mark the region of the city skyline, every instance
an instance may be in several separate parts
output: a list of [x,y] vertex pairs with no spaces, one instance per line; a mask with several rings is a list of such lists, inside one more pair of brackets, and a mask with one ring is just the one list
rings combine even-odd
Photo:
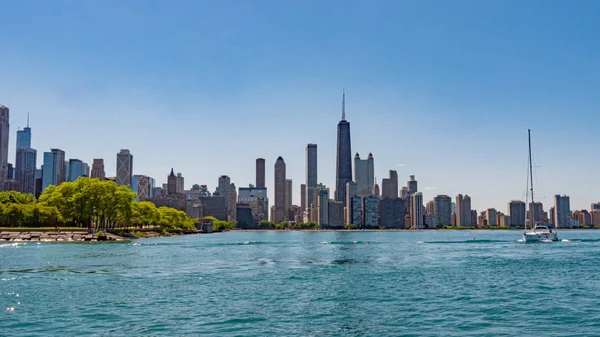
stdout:
[[[520,10],[498,4],[439,4],[419,21],[405,16],[428,9],[423,4],[385,3],[370,8],[351,1],[337,14],[332,14],[333,6],[324,4],[316,13],[327,17],[312,30],[281,23],[286,34],[277,35],[257,25],[262,18],[257,12],[236,23],[222,4],[202,5],[226,16],[225,24],[209,21],[217,28],[214,38],[198,38],[215,57],[186,49],[188,38],[206,30],[194,24],[176,40],[157,37],[161,49],[135,43],[108,62],[101,51],[123,50],[121,34],[135,41],[148,34],[132,27],[137,22],[143,27],[154,20],[128,22],[142,2],[121,4],[106,2],[67,7],[51,19],[63,22],[63,27],[47,23],[48,4],[32,9],[18,3],[2,4],[7,31],[0,39],[7,52],[0,56],[0,102],[11,109],[8,163],[15,164],[16,129],[24,127],[31,112],[32,148],[36,149],[38,167],[51,147],[64,150],[67,158],[77,158],[89,164],[96,158],[104,158],[106,175],[115,177],[116,153],[127,148],[136,157],[132,174],[144,174],[163,182],[171,166],[186,177],[187,184],[208,184],[213,191],[219,176],[229,175],[238,188],[253,183],[255,158],[266,158],[266,186],[273,201],[273,166],[278,155],[286,159],[288,178],[294,180],[294,204],[300,205],[300,183],[305,181],[305,148],[308,143],[318,144],[319,181],[335,190],[335,125],[339,120],[339,97],[342,86],[346,86],[348,119],[352,126],[352,155],[374,153],[377,182],[396,169],[401,186],[412,174],[418,178],[425,202],[438,194],[471,196],[473,209],[481,211],[491,207],[506,213],[506,203],[514,199],[526,200],[526,128],[531,127],[536,169],[536,198],[549,210],[555,194],[570,195],[571,209],[586,209],[598,199],[593,170],[600,162],[586,151],[595,142],[593,129],[600,104],[594,94],[598,61],[585,55],[595,55],[599,48],[587,39],[598,4],[581,2],[567,7],[556,3],[534,2],[519,5]],[[252,33],[286,42],[270,53],[271,46],[259,43],[239,56],[225,43],[232,33],[242,34],[232,44],[253,41]],[[214,165],[203,165],[203,160],[189,157],[195,149],[188,140],[201,131],[209,137],[217,130],[229,136],[218,143],[202,142],[202,157],[212,158]],[[86,41],[106,27],[85,22],[105,23],[108,19],[94,13],[115,7],[122,11],[106,34],[108,46]],[[460,12],[465,9],[501,13],[488,24],[471,15],[463,25],[447,17],[440,18],[440,13]],[[289,19],[296,9],[274,2],[274,14]],[[494,29],[500,19],[511,22],[516,35]],[[386,33],[382,21],[392,20],[391,13],[404,13],[394,21],[399,27]],[[373,16],[357,29],[348,24],[360,17],[361,9]],[[172,16],[163,21],[159,33],[178,28]],[[146,15],[159,16],[160,8],[149,6]],[[333,46],[326,53],[315,53],[323,45]],[[67,38],[57,38],[63,30],[74,32]],[[165,12],[184,16],[183,10],[169,9]],[[302,4],[299,10],[306,15],[310,6]],[[487,36],[497,43],[486,45]],[[188,2],[186,10],[199,6]],[[408,28],[409,36],[397,34]],[[265,22],[274,23],[274,17],[268,16]],[[326,29],[324,22],[338,30]],[[230,63],[222,64],[223,54]]]

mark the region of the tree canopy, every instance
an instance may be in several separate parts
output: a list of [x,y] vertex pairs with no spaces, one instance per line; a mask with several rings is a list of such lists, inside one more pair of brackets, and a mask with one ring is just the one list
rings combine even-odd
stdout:
[[94,178],[81,177],[73,182],[65,182],[57,186],[52,185],[47,187],[40,196],[37,202],[32,195],[12,191],[0,192],[0,226],[53,226],[64,225],[103,229],[126,228],[130,227],[143,228],[159,228],[169,230],[188,230],[195,229],[194,220],[181,211],[172,208],[164,207],[158,208],[150,202],[134,202],[135,193],[125,186],[119,186],[113,181]]

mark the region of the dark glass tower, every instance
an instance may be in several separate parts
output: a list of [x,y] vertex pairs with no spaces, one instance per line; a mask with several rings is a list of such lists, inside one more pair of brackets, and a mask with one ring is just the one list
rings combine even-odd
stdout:
[[350,123],[345,120],[345,92],[343,93],[342,108],[342,118],[337,127],[337,150],[336,173],[336,184],[335,201],[341,201],[346,205],[346,184],[352,181],[352,163],[350,129]]

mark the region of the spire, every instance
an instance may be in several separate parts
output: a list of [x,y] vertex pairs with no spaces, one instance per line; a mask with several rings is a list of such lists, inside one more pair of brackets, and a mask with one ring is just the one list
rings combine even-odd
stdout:
[[28,111],[27,118],[27,128],[29,128],[29,113]]
[[343,91],[342,108],[342,121],[345,121],[345,87],[343,87]]

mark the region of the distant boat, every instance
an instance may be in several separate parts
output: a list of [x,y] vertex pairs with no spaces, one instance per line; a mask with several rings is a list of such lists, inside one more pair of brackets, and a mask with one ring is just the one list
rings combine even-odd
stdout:
[[[556,230],[553,231],[551,227],[547,225],[541,224],[536,223],[535,218],[535,212],[532,208],[530,211],[531,218],[531,222],[533,227],[529,232],[527,229],[527,223],[525,226],[525,230],[523,234],[523,242],[527,243],[538,242],[547,242],[558,241],[558,238]],[[535,207],[534,196],[532,166],[531,141],[530,131],[528,128],[529,161],[529,171],[531,198],[531,203],[533,209]]]

